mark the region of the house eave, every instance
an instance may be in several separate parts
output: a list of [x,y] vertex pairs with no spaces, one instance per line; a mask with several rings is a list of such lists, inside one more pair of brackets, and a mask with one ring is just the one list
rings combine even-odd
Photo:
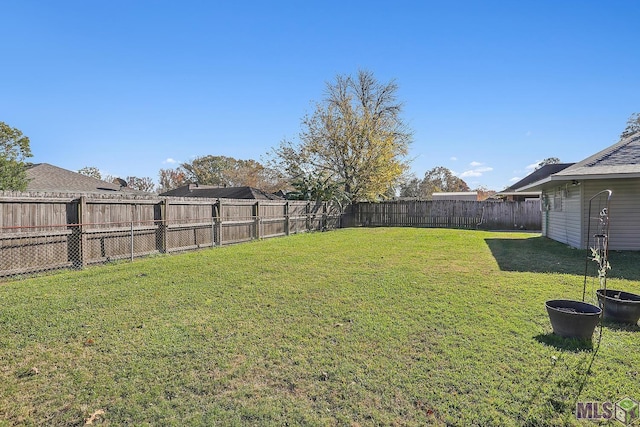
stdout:
[[551,176],[547,177],[545,177],[545,178],[522,187],[516,190],[514,190],[518,193],[526,192],[539,191],[549,182],[551,181]]
[[525,191],[513,190],[515,191],[499,192],[494,195],[497,196],[525,196],[525,197],[529,196],[533,197],[542,195],[540,191]]
[[568,175],[556,176],[552,177],[552,181],[556,181],[560,182],[569,181],[591,180],[604,179],[629,179],[640,178],[640,172],[636,172],[632,173],[611,173],[589,174],[580,174]]
[[627,179],[640,178],[640,172],[635,172],[633,173],[611,173],[589,174],[577,174],[553,175],[524,187],[520,188],[515,192],[537,191],[541,191],[542,189],[551,185],[567,182],[591,180]]

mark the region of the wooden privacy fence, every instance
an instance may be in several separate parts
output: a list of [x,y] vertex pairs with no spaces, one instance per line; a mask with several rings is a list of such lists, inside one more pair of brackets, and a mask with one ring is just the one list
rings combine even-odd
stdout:
[[331,204],[302,201],[169,198],[130,196],[103,196],[33,195],[18,193],[10,196],[0,195],[0,278],[63,268],[81,268],[88,265],[157,254],[198,249],[312,231],[354,226],[390,226],[435,227],[504,230],[540,230],[542,225],[539,201],[514,202],[434,201],[400,201],[352,204],[343,214]]
[[508,202],[492,201],[457,201],[439,200],[435,201],[413,200],[401,200],[375,203],[359,203],[349,206],[343,218],[343,226],[394,226],[417,227],[437,227],[496,230],[541,230],[541,214],[539,201]]
[[81,268],[87,265],[156,254],[198,249],[317,230],[335,229],[339,226],[340,213],[333,210],[330,204],[304,201],[164,198],[143,197],[125,198],[81,196],[77,197],[0,197],[0,276],[12,276],[63,268]]

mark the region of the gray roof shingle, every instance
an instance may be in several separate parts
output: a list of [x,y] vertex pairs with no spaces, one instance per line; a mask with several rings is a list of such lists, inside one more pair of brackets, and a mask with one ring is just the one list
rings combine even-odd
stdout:
[[160,196],[185,197],[218,198],[241,199],[276,200],[280,200],[283,198],[266,192],[256,188],[247,186],[235,187],[223,187],[203,185],[193,184],[189,184],[160,194]]
[[122,188],[116,184],[101,180],[45,163],[28,165],[26,172],[29,181],[27,187],[28,192],[81,193],[108,193],[113,194],[119,192],[125,192],[129,194],[148,195],[149,193],[131,189],[126,187]]
[[574,178],[594,176],[601,177],[605,175],[611,176],[615,175],[640,174],[640,132],[621,140],[617,143],[555,174],[556,177],[570,177]]
[[559,172],[573,165],[573,163],[557,163],[555,164],[548,164],[541,167],[517,182],[500,192],[500,193],[513,192],[534,182],[538,181],[551,175]]
[[545,177],[541,176],[536,180],[531,180],[515,189],[519,191],[538,190],[551,183],[563,182],[575,180],[594,179],[635,178],[640,178],[640,132],[637,132],[609,147],[581,161]]

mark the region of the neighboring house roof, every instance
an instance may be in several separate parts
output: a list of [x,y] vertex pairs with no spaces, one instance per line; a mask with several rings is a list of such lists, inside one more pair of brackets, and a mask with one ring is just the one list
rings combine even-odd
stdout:
[[573,165],[575,163],[557,163],[555,164],[548,164],[541,167],[525,177],[503,190],[498,193],[501,194],[514,192],[521,188],[526,186],[532,183],[548,177],[553,174],[557,173]]
[[272,200],[280,200],[283,198],[266,192],[256,188],[247,186],[237,187],[223,187],[193,184],[189,184],[160,194],[160,196],[185,197],[216,198],[245,199]]
[[596,179],[631,178],[640,178],[640,131],[595,154],[558,172],[529,183],[519,188],[517,191],[524,191],[536,189],[540,189],[546,184],[551,183],[577,180]]
[[129,194],[150,194],[144,192],[127,188],[111,183],[45,163],[27,165],[26,173],[28,181],[26,192],[86,193],[105,193],[126,192]]
[[435,200],[437,199],[442,200],[477,200],[478,194],[477,190],[470,192],[436,192],[432,193],[432,199]]

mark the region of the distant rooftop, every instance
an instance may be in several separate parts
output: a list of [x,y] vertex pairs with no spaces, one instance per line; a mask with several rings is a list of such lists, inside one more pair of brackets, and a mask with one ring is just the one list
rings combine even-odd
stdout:
[[509,193],[513,192],[534,182],[538,181],[551,175],[559,172],[573,165],[575,163],[557,163],[555,164],[548,164],[541,167],[517,182],[502,191],[499,192],[499,194]]
[[435,200],[477,200],[478,196],[478,191],[472,191],[470,192],[436,192],[432,193],[432,199]]
[[129,194],[150,194],[141,191],[135,190],[78,173],[45,163],[29,164],[26,170],[27,179],[29,180],[26,191],[31,192],[95,193],[108,193],[113,194],[119,192],[125,192]]
[[163,193],[160,196],[183,197],[220,198],[239,199],[274,200],[280,200],[283,198],[278,196],[253,187],[246,186],[236,187],[225,187],[193,184],[189,184]]

